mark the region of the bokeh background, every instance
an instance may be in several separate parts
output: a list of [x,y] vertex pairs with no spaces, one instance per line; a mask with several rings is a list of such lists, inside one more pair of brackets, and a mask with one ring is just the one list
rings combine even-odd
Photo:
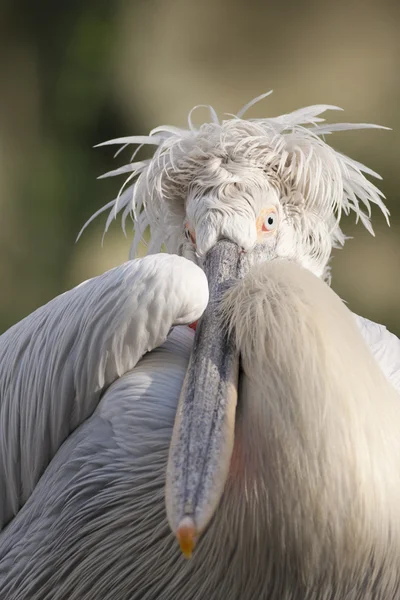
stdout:
[[249,112],[249,116],[274,116],[315,102],[343,106],[345,121],[375,122],[389,126],[393,131],[362,131],[331,135],[329,142],[382,174],[382,186],[393,219],[389,230],[377,210],[372,213],[376,234],[374,239],[352,217],[343,224],[346,233],[354,238],[332,258],[333,286],[354,311],[384,324],[400,335],[400,207],[399,203],[400,95],[400,4],[393,0],[321,0],[316,3],[294,0],[279,2],[248,0],[56,0],[0,0],[0,332],[61,292],[126,260],[130,243],[116,223],[100,245],[105,218],[100,217],[75,245],[77,232],[92,213],[115,196],[120,182],[116,180],[97,181],[97,176],[123,163],[113,161],[111,148],[92,149],[97,142],[122,135],[143,134],[157,124],[185,125],[187,113],[196,103],[212,104],[219,113],[236,111],[248,100],[272,88],[275,93]]

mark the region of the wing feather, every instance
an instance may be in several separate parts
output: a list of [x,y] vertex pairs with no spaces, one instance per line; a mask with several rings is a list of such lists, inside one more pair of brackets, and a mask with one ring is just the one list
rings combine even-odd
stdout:
[[208,301],[208,285],[203,271],[193,263],[177,255],[159,254],[128,262],[80,285],[53,300],[13,327],[0,337],[0,488],[3,496],[0,502],[0,528],[12,519],[31,494],[43,472],[61,445],[74,430],[93,413],[103,393],[114,381],[133,368],[142,356],[165,341],[172,326],[192,322],[200,317]]
[[354,315],[361,332],[364,338],[385,375],[400,394],[400,339],[388,330],[385,326],[374,322],[358,315]]

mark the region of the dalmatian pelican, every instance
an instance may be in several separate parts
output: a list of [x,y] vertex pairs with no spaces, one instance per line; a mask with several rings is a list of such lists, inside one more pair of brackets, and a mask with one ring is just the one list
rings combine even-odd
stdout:
[[[310,106],[275,118],[246,119],[244,114],[255,101],[222,122],[210,108],[210,122],[182,129],[170,126],[157,127],[149,135],[114,139],[109,144],[154,146],[153,158],[132,161],[107,175],[128,174],[117,198],[95,214],[110,209],[106,227],[121,213],[123,229],[133,219],[134,235],[129,261],[55,298],[3,334],[0,341],[0,596],[1,600],[394,600],[400,599],[400,341],[384,327],[353,314],[330,287],[330,252],[346,241],[340,226],[341,215],[353,213],[371,233],[371,205],[375,205],[389,218],[382,194],[369,178],[380,177],[364,165],[334,150],[324,139],[332,132],[377,126],[361,124],[326,124],[321,115],[334,106]],[[135,258],[142,237],[149,239],[147,257]]]

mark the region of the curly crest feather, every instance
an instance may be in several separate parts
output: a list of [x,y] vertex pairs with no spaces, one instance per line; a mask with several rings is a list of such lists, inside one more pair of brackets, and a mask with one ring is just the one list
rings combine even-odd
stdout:
[[[379,175],[362,164],[336,151],[324,141],[323,136],[336,131],[375,128],[388,129],[377,125],[352,123],[320,124],[325,120],[319,116],[328,110],[342,110],[335,106],[323,105],[309,106],[275,118],[249,119],[242,118],[247,109],[271,92],[250,101],[236,116],[220,122],[214,110],[210,106],[211,121],[196,128],[192,122],[193,108],[189,115],[189,129],[185,130],[170,126],[161,126],[152,130],[148,136],[134,136],[115,139],[99,145],[122,144],[119,152],[131,144],[139,145],[131,160],[127,165],[106,174],[102,177],[129,174],[117,197],[94,214],[81,231],[99,214],[110,209],[104,232],[121,211],[123,232],[129,215],[133,220],[135,232],[130,257],[134,256],[148,226],[151,232],[148,253],[158,252],[164,244],[168,252],[178,254],[183,242],[188,198],[192,194],[198,198],[213,191],[227,204],[231,198],[232,210],[241,210],[240,201],[249,203],[255,188],[272,189],[277,192],[286,215],[290,216],[306,250],[313,259],[325,267],[333,247],[341,247],[346,239],[339,226],[342,213],[348,214],[353,211],[370,233],[374,234],[370,222],[371,204],[378,205],[388,222],[389,213],[382,199],[383,193],[366,178],[365,174],[381,179]],[[156,146],[153,158],[135,162],[137,151],[145,144]]]

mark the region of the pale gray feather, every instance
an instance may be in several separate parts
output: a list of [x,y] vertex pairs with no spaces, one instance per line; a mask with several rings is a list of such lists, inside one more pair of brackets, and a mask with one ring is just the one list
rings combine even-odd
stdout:
[[[268,264],[257,267],[240,293],[226,298],[235,305],[229,313],[241,339],[245,362],[268,336],[270,349],[259,380],[242,376],[243,397],[256,399],[261,394],[264,400],[241,405],[238,417],[232,470],[222,502],[192,561],[184,561],[168,528],[164,506],[165,469],[176,407],[194,335],[189,328],[175,328],[165,345],[149,354],[108,389],[92,417],[80,426],[61,447],[24,507],[0,537],[0,591],[7,600],[196,600],[200,598],[242,600],[396,600],[399,589],[398,569],[400,550],[394,522],[393,537],[387,537],[391,511],[399,512],[399,504],[390,504],[385,485],[364,497],[360,490],[369,483],[359,479],[356,487],[344,461],[356,454],[363,462],[362,445],[363,433],[341,410],[341,403],[330,403],[330,395],[346,389],[347,383],[342,375],[354,350],[378,387],[383,383],[347,310],[325,284],[304,271],[304,280],[289,282],[286,272]],[[386,418],[377,406],[369,416],[369,401],[362,391],[352,399],[357,373],[351,375],[349,402],[366,403],[364,415],[371,442]],[[305,345],[302,335],[289,347],[281,337],[282,325],[291,325],[288,333],[309,331],[311,338]],[[353,432],[352,447],[330,444],[331,436],[348,430]],[[247,346],[246,325],[249,315],[256,316],[254,345]],[[382,399],[389,417],[396,409],[388,386]],[[288,388],[283,386],[295,363],[300,373]],[[335,374],[326,369],[326,359],[334,356],[339,369]],[[332,322],[330,310],[323,316],[326,305],[340,318]],[[317,440],[321,447],[321,463],[313,445]],[[359,518],[369,523],[373,537],[367,527],[358,527]],[[312,341],[328,339],[326,350]],[[292,423],[285,436],[281,436],[283,423]],[[395,462],[398,453],[389,458],[390,448],[381,456]],[[383,545],[369,545],[380,535]],[[396,429],[394,418],[390,420],[388,432]],[[394,576],[382,578],[382,569]],[[258,308],[271,306],[264,315]],[[304,404],[304,387],[310,393]],[[365,513],[355,510],[365,503]],[[338,476],[345,487],[336,485]],[[282,351],[289,361],[281,360]]]
[[74,289],[56,298],[13,327],[0,337],[0,486],[2,497],[0,504],[0,528],[10,521],[28,499],[44,470],[64,441],[95,409],[103,392],[115,380],[134,367],[142,355],[164,342],[172,325],[191,322],[200,317],[208,301],[208,288],[205,276],[199,267],[181,257],[163,254],[128,262],[100,276],[87,281]]

